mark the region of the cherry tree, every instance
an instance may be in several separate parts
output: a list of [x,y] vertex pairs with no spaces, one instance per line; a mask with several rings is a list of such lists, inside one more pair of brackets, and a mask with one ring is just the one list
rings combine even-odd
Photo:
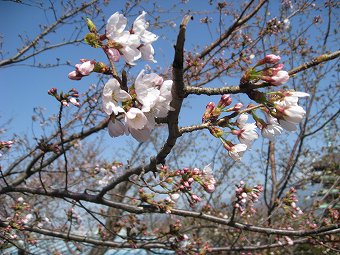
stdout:
[[[173,254],[221,254],[240,253],[245,254],[275,252],[279,254],[294,253],[338,253],[339,212],[338,198],[329,199],[328,193],[322,197],[308,194],[324,188],[310,183],[316,175],[312,165],[329,151],[329,144],[321,138],[326,130],[337,134],[338,103],[339,99],[337,67],[340,53],[337,47],[338,6],[335,2],[250,0],[246,1],[208,1],[195,10],[195,3],[184,1],[163,7],[160,2],[127,1],[121,11],[113,4],[94,1],[78,5],[72,1],[64,2],[64,13],[32,40],[27,40],[14,56],[1,59],[0,66],[15,68],[15,63],[24,62],[49,50],[82,42],[93,51],[100,52],[101,59],[91,56],[90,51],[84,51],[81,59],[73,66],[67,61],[70,88],[66,91],[50,86],[45,96],[54,98],[57,113],[49,118],[37,110],[33,120],[42,123],[43,135],[30,139],[13,134],[13,139],[1,139],[0,192],[1,196],[0,225],[1,249],[12,247],[28,255],[32,246],[39,246],[40,238],[61,239],[78,247],[74,254],[104,254],[108,249]],[[176,32],[173,51],[169,66],[159,66],[156,43]],[[51,44],[45,38],[69,22],[82,27],[76,37],[70,40]],[[107,141],[114,143],[119,139],[126,139],[127,144],[105,149]],[[334,178],[326,193],[339,188],[339,178]],[[90,77],[96,77],[97,83],[82,87]],[[331,140],[336,154],[337,135],[332,135]],[[103,19],[104,10],[110,7],[111,14]],[[194,122],[184,126],[189,117],[193,116]],[[55,16],[60,10],[51,3]],[[3,133],[9,134],[8,125],[3,126]],[[198,42],[193,38],[198,35],[205,38]],[[319,206],[327,198],[327,208]],[[32,65],[36,67],[51,67],[55,65]]]

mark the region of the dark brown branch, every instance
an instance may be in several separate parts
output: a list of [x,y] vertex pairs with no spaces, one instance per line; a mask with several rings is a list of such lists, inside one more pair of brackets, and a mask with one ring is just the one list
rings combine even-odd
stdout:
[[[196,218],[219,224],[228,226],[246,231],[267,234],[294,236],[298,236],[302,237],[307,236],[335,234],[340,232],[340,224],[337,224],[312,230],[291,230],[262,227],[237,222],[203,213],[178,209],[172,209],[170,214],[185,217]],[[108,200],[99,196],[85,193],[78,193],[65,190],[51,190],[46,193],[43,189],[36,189],[25,187],[18,187],[8,186],[10,187],[5,187],[0,190],[0,195],[15,192],[28,193],[38,195],[42,195],[55,198],[68,198],[77,201],[84,201],[116,208],[128,212],[137,214],[156,213],[164,214],[167,212],[162,211],[155,207],[136,206]]]
[[100,197],[104,196],[107,192],[115,187],[120,183],[128,180],[130,176],[134,175],[138,175],[143,172],[146,173],[150,171],[154,171],[157,164],[165,164],[165,159],[175,144],[178,137],[181,135],[179,131],[178,124],[178,118],[181,108],[184,97],[183,65],[183,61],[184,59],[183,55],[185,36],[186,26],[190,19],[190,16],[185,16],[181,24],[180,30],[175,48],[175,55],[173,65],[173,76],[172,97],[172,101],[170,105],[174,110],[169,112],[167,119],[169,134],[166,142],[162,148],[158,153],[156,157],[152,157],[149,164],[145,166],[141,166],[130,170],[126,172],[121,176],[116,179],[116,180],[105,187],[102,190],[99,194]]

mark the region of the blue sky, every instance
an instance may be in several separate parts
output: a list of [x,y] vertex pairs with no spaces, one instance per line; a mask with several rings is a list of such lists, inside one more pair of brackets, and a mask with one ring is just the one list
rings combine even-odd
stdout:
[[[68,60],[73,64],[77,64],[80,58],[85,58],[105,61],[104,54],[99,50],[94,49],[85,45],[81,45],[77,47],[73,46],[66,46],[60,49],[52,50],[38,56],[34,59],[30,59],[15,66],[8,66],[0,70],[0,86],[1,90],[0,99],[0,109],[1,123],[13,117],[11,124],[11,132],[17,132],[30,133],[31,125],[31,117],[34,107],[39,106],[46,108],[46,114],[55,113],[58,109],[57,102],[51,97],[47,95],[47,90],[53,87],[57,87],[60,90],[66,91],[74,86],[80,93],[86,90],[87,86],[96,81],[96,79],[88,76],[80,81],[72,81],[67,78],[67,74],[74,69],[68,66],[62,66],[55,68],[33,68],[26,66],[37,62],[48,63],[56,63],[56,58],[60,58],[61,62]],[[7,24],[1,26],[0,31],[3,38],[3,50],[8,58],[12,56],[22,44],[18,36],[20,34],[27,34],[31,39],[40,32],[38,24],[52,23],[51,13],[44,14],[40,9],[17,4],[12,2],[0,2],[0,20],[1,24]],[[165,34],[160,34],[160,38],[154,45],[156,53],[157,64],[142,62],[135,67],[130,71],[134,74],[143,68],[145,64],[153,66],[159,65],[163,70],[171,64],[173,57],[173,45],[176,38],[178,26],[174,29],[169,28]],[[59,30],[49,38],[60,40],[64,35],[72,32],[73,27],[69,26],[63,30]],[[113,8],[111,5],[103,9],[107,17],[117,10],[120,11],[120,6],[115,3]],[[195,37],[191,36],[186,46],[189,47],[207,38]],[[190,26],[190,30],[195,31],[200,20],[194,20]],[[179,17],[175,22],[180,22],[181,15],[179,14],[169,15]],[[130,18],[128,25],[132,24],[134,18]],[[200,8],[200,5],[195,4],[195,8]],[[126,1],[117,1],[121,4]],[[138,7],[135,11],[142,10]]]
[[[71,81],[66,76],[74,67],[66,66],[43,69],[28,67],[35,61],[45,63],[55,63],[57,57],[63,62],[67,60],[74,64],[78,63],[80,58],[94,59],[107,62],[103,53],[86,45],[80,45],[76,47],[71,45],[39,55],[35,60],[31,59],[15,66],[11,66],[0,69],[0,124],[12,118],[10,128],[4,137],[11,138],[12,133],[27,134],[32,137],[32,129],[31,118],[34,107],[40,106],[46,109],[46,115],[56,114],[58,110],[58,102],[46,93],[50,88],[55,87],[59,90],[67,91],[74,86],[80,93],[85,91],[91,83],[96,82],[96,78],[92,76],[84,78],[80,81]],[[26,34],[33,39],[40,31],[39,24],[49,24],[54,20],[51,12],[45,13],[37,8],[17,4],[13,2],[1,1],[0,6],[0,33],[3,38],[3,51],[8,52],[6,56],[12,56],[22,44],[17,34]],[[178,5],[185,10],[181,12],[171,10],[162,14],[161,20],[173,19],[177,25],[174,29],[168,25],[166,30],[152,30],[161,37],[154,45],[156,53],[157,64],[140,62],[131,71],[132,76],[138,73],[146,64],[160,67],[160,73],[170,66],[173,58],[173,45],[176,39],[180,21],[185,13],[200,10],[207,10],[214,24],[218,24],[218,12],[215,6],[206,5],[206,1],[188,1],[188,5],[180,4]],[[204,45],[217,37],[216,29],[212,28],[213,38],[206,26],[200,23],[200,18],[207,16],[207,11],[200,14],[195,15],[195,19],[189,23],[185,48],[190,50],[197,44]],[[201,116],[205,108],[206,103],[210,101],[218,101],[219,97],[193,96],[186,102],[190,102],[190,107],[184,109],[180,124],[181,126],[200,123]],[[115,12],[121,10],[125,1],[111,1],[110,6],[104,7],[104,12],[107,18]],[[63,38],[74,31],[74,25],[70,25],[61,30],[60,29],[49,38],[53,40]],[[166,9],[171,6],[173,1],[159,1],[160,5]],[[129,138],[117,138],[117,143],[134,140]],[[216,81],[210,86],[222,86],[224,81]],[[228,79],[229,85],[237,84],[237,79]],[[136,16],[128,18],[130,26]],[[143,9],[138,7],[133,14],[135,15]],[[39,134],[39,127],[35,127],[35,134]],[[146,5],[144,9],[148,10],[150,6]],[[103,24],[97,23],[98,27]],[[112,139],[107,135],[108,140]]]

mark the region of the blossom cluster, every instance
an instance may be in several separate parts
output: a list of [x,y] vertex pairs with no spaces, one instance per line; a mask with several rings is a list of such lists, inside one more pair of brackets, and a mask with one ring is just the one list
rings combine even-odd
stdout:
[[[248,69],[243,76],[240,83],[246,83],[252,81],[252,82],[262,80],[274,86],[278,86],[285,83],[289,80],[289,75],[287,71],[283,70],[284,66],[281,62],[280,64],[281,57],[273,54],[268,54],[262,59],[257,62],[254,67]],[[259,67],[263,69],[257,70],[255,69]]]
[[[110,120],[108,124],[109,136],[116,137],[126,134],[130,134],[139,141],[143,142],[149,139],[151,132],[155,125],[155,118],[164,118],[172,108],[169,106],[172,99],[171,91],[173,82],[170,80],[165,80],[160,76],[154,73],[146,74],[143,69],[137,77],[133,85],[129,88],[116,76],[115,71],[114,62],[120,61],[121,55],[128,65],[135,65],[135,61],[142,59],[156,62],[154,58],[154,49],[152,45],[159,37],[148,30],[149,25],[145,18],[146,12],[143,11],[136,19],[130,29],[126,31],[127,23],[127,18],[118,12],[114,13],[107,21],[105,35],[99,35],[95,26],[91,20],[87,19],[87,23],[90,33],[85,36],[85,42],[96,48],[101,47],[109,59],[111,65],[111,69],[101,62],[97,62],[94,60],[81,59],[79,64],[75,64],[75,70],[69,73],[68,77],[73,80],[79,80],[93,72],[97,72],[107,74],[111,73],[115,77],[108,80],[103,89],[102,97],[103,99],[103,111],[110,116]],[[75,95],[69,99],[64,99],[53,90],[48,92],[64,104],[70,102],[76,105],[77,103]]]
[[239,181],[241,182],[236,186],[235,194],[236,198],[236,200],[234,203],[234,207],[239,211],[241,216],[246,215],[250,216],[251,215],[256,213],[256,211],[254,207],[254,203],[259,200],[258,199],[260,195],[260,194],[263,190],[263,186],[261,185],[257,185],[251,188],[252,187],[247,187],[243,181]]
[[302,215],[303,213],[299,206],[298,208],[295,202],[298,202],[298,199],[296,195],[296,189],[294,188],[290,188],[288,192],[284,198],[283,199],[284,209],[292,218],[296,218],[298,214],[299,215]]
[[81,105],[79,102],[79,98],[78,100],[79,95],[78,91],[74,88],[73,88],[66,93],[60,92],[59,95],[56,88],[50,88],[52,89],[48,90],[48,94],[54,97],[64,106],[69,106],[69,103],[73,104],[75,106],[80,107]]
[[[229,156],[235,160],[240,160],[246,150],[250,148],[255,140],[259,138],[259,132],[256,130],[260,129],[262,136],[269,139],[273,139],[282,133],[284,129],[288,131],[295,131],[305,115],[305,111],[298,103],[299,98],[308,97],[309,94],[302,92],[278,90],[266,93],[256,91],[252,91],[248,94],[258,105],[251,104],[244,108],[242,103],[237,103],[233,106],[229,106],[232,104],[232,97],[228,94],[223,95],[217,105],[212,102],[208,103],[205,111],[202,117],[202,122],[210,124],[208,128],[212,135],[220,139],[224,147],[228,152]],[[255,76],[269,82],[274,85],[281,84],[287,80],[279,78],[286,76],[287,71],[280,71],[276,72],[278,68],[274,67],[261,72],[261,75],[249,72],[244,75],[243,79],[253,80]],[[267,64],[277,64],[281,57],[270,54],[263,59],[257,62],[256,66]],[[239,143],[233,143],[230,139],[226,139],[228,135],[233,135],[238,139]],[[225,113],[232,113],[228,116],[220,118],[220,114]],[[248,122],[250,114],[255,122]],[[236,122],[230,120],[238,115]],[[262,112],[263,117],[259,116],[257,111]],[[226,131],[222,128],[229,128],[229,131]],[[268,76],[262,76],[266,72]],[[276,68],[275,72],[272,70]]]
[[194,183],[198,183],[206,192],[211,193],[215,191],[216,185],[216,181],[212,173],[212,170],[210,164],[201,169],[195,168],[192,169],[188,168],[179,169],[174,171],[170,171],[166,168],[162,168],[163,171],[161,172],[160,176],[162,179],[165,175],[167,179],[166,181],[173,184],[173,188],[171,189],[175,192],[171,193],[167,199],[167,200],[171,201],[176,202],[180,196],[180,192],[186,194],[189,202],[192,206],[196,203],[202,201],[201,197],[196,194],[192,191]]
[[145,19],[146,12],[144,10],[142,14],[137,17],[133,24],[131,29],[127,31],[125,29],[127,25],[127,19],[124,15],[117,12],[112,15],[108,20],[106,27],[106,37],[108,40],[107,48],[107,52],[112,61],[117,61],[122,56],[126,62],[131,65],[134,65],[136,60],[142,58],[149,61],[156,62],[154,59],[154,49],[152,45],[158,38],[158,36],[147,30],[149,23]]
[[15,141],[9,140],[11,141],[0,141],[0,158],[2,155],[1,151],[3,150],[10,149],[12,146],[14,142]]
[[115,137],[127,134],[131,134],[136,139],[141,142],[148,140],[150,136],[151,132],[155,125],[155,118],[159,118],[166,117],[168,113],[171,109],[170,104],[172,97],[171,91],[173,82],[169,80],[164,81],[162,77],[154,73],[146,74],[144,70],[142,70],[137,77],[133,86],[131,86],[128,92],[122,89],[121,88],[119,82],[115,79],[110,79],[105,85],[103,91],[103,109],[105,113],[111,116],[111,119],[108,126],[110,136]]

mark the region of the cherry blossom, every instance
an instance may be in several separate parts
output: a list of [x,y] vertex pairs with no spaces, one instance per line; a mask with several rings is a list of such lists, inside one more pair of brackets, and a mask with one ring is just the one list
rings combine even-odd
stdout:
[[283,130],[283,129],[278,122],[278,120],[272,116],[268,114],[265,114],[266,118],[267,121],[262,128],[261,132],[262,136],[271,140],[277,135],[281,134]]
[[119,61],[119,55],[122,55],[126,62],[130,65],[135,65],[135,61],[141,58],[154,62],[156,62],[153,57],[154,53],[154,49],[151,44],[159,38],[156,35],[147,30],[149,25],[145,18],[146,12],[143,11],[137,18],[134,22],[131,31],[125,31],[127,24],[127,20],[125,16],[117,12],[112,15],[108,20],[106,27],[106,36],[109,40],[108,44],[109,48],[107,52],[110,58],[114,61]]
[[143,69],[137,77],[135,83],[135,88],[137,99],[142,105],[142,112],[150,112],[149,117],[151,120],[155,117],[166,117],[168,113],[171,109],[170,104],[172,100],[172,96],[171,92],[173,81],[171,80],[166,80],[164,81],[162,77],[154,73],[145,74]]
[[68,74],[68,78],[72,80],[80,80],[83,78],[81,77],[88,76],[93,70],[95,65],[95,61],[91,61],[84,59],[82,59],[79,61],[83,63],[81,64],[76,64],[75,66],[76,70],[71,72]]
[[116,116],[119,112],[125,112],[123,108],[117,104],[120,102],[124,102],[131,99],[131,96],[125,91],[120,88],[120,86],[119,82],[115,79],[110,79],[105,85],[103,91],[103,110],[110,116],[113,112]]
[[235,160],[236,161],[240,161],[244,152],[247,148],[247,145],[245,144],[239,144],[233,145],[235,144],[230,143],[230,146],[228,143],[224,143],[224,147],[227,149],[229,156]]
[[278,120],[281,126],[288,131],[294,131],[298,128],[295,126],[301,122],[305,114],[305,110],[294,102],[292,101],[282,101],[276,103],[275,108],[277,111]]
[[106,37],[111,40],[115,47],[120,53],[128,64],[134,65],[134,61],[138,60],[141,56],[141,52],[137,49],[140,44],[140,39],[138,35],[132,34],[128,31],[124,31],[127,24],[127,20],[123,14],[116,12],[109,18],[106,27]]
[[130,128],[140,130],[138,129],[142,129],[147,125],[148,121],[148,120],[144,114],[140,109],[133,107],[129,109],[129,110],[125,115],[125,121],[129,127]]
[[137,77],[135,83],[135,89],[137,96],[138,101],[143,104],[142,110],[145,112],[149,112],[151,108],[155,105],[157,99],[160,95],[160,91],[158,88],[162,85],[163,81],[163,78],[154,73],[148,74],[144,74],[145,70],[142,70]]
[[145,30],[149,27],[149,23],[145,20],[145,15],[148,14],[144,11],[142,11],[142,14],[137,17],[133,24],[133,26],[132,30],[134,34],[138,35],[143,43],[146,44],[152,43],[158,39],[158,36],[149,31]]
[[274,75],[272,76],[262,76],[261,79],[271,84],[277,86],[286,83],[289,79],[289,75],[287,71],[281,70]]
[[258,134],[256,133],[256,129],[257,127],[255,123],[246,123],[246,122],[248,119],[248,115],[246,114],[241,114],[237,120],[237,124],[240,129],[238,130],[233,130],[232,133],[236,135],[241,143],[247,145],[249,148],[254,140],[258,139]]
[[152,45],[150,44],[152,43],[158,39],[158,36],[149,31],[145,30],[149,27],[149,24],[145,19],[146,12],[144,11],[143,10],[142,14],[137,17],[133,25],[132,32],[140,37],[140,39],[142,42],[141,46],[138,49],[140,50],[143,59],[151,61],[155,63],[158,62],[154,60],[154,49]]

